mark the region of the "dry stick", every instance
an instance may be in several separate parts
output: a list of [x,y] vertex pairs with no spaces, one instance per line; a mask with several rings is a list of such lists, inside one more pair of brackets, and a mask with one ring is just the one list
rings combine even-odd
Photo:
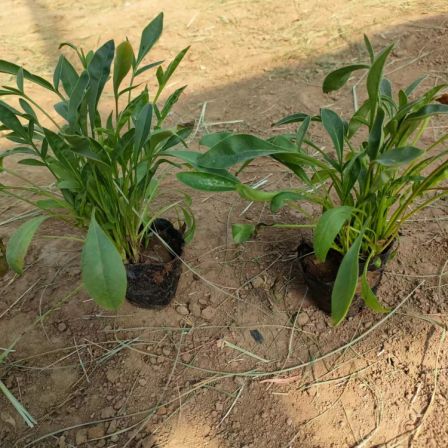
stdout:
[[217,426],[218,428],[230,414],[235,405],[239,399],[242,393],[245,386],[245,384],[243,384],[239,389],[237,394],[234,400],[226,413],[221,420]]
[[0,319],[4,317],[11,309],[33,289],[40,281],[40,279],[39,279],[34,283],[23,293],[1,314],[0,315]]
[[438,292],[439,300],[441,299],[442,295],[442,280],[446,267],[447,269],[448,263],[448,259],[447,259],[444,264],[440,272],[440,274],[438,280]]
[[426,281],[421,281],[391,312],[390,312],[390,313],[373,325],[366,331],[349,342],[341,346],[336,349],[329,352],[308,362],[303,363],[284,369],[272,372],[262,372],[254,375],[258,377],[264,376],[268,376],[285,373],[305,367],[311,365],[329,357],[335,354],[345,350],[358,342],[363,339],[395,314],[404,304]]

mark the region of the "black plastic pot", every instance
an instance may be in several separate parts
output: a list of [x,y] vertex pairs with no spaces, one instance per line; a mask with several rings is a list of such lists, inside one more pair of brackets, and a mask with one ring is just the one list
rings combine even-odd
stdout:
[[128,301],[139,307],[146,308],[160,308],[169,304],[175,295],[182,270],[182,263],[180,259],[183,251],[184,241],[182,233],[173,227],[170,221],[163,219],[156,219],[151,227],[151,231],[157,233],[168,245],[173,253],[171,260],[165,263],[158,262],[131,264],[127,264],[126,267],[128,286],[126,296]]
[[[341,254],[335,251],[330,250],[324,263],[319,262],[314,255],[312,247],[307,242],[302,242],[298,248],[298,253],[300,265],[303,273],[305,282],[308,287],[311,298],[317,307],[329,315],[331,315],[331,296],[334,283],[342,258]],[[369,285],[374,293],[378,289],[385,266],[396,248],[395,242],[390,244],[386,251],[379,255],[381,261],[381,265],[378,269],[373,263],[369,263],[367,277]],[[354,308],[359,310],[362,306],[362,302],[359,298],[359,284],[354,302]],[[365,264],[362,260],[359,264],[359,272],[363,272]]]

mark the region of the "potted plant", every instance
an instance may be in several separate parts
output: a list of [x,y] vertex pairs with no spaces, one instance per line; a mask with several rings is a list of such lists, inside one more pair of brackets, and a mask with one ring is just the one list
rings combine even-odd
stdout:
[[[299,201],[309,201],[320,206],[322,213],[317,221],[312,223],[315,227],[312,247],[301,244],[299,253],[306,280],[320,307],[331,314],[335,324],[340,323],[345,317],[356,294],[360,295],[366,304],[375,311],[387,312],[375,295],[382,269],[398,241],[400,227],[415,214],[447,194],[446,180],[448,176],[448,150],[442,145],[448,138],[448,133],[429,145],[421,138],[432,116],[448,112],[448,105],[436,103],[445,101],[446,96],[439,96],[446,85],[435,86],[418,95],[414,93],[424,78],[419,78],[406,88],[393,92],[392,85],[383,73],[392,45],[375,55],[369,40],[365,38],[369,59],[369,63],[346,66],[329,73],[323,83],[324,93],[342,88],[355,70],[367,70],[366,83],[366,99],[347,121],[331,109],[323,108],[314,117],[304,113],[291,115],[279,121],[278,125],[301,122],[296,132],[276,136],[266,140],[250,135],[213,134],[206,137],[203,142],[210,149],[196,160],[196,166],[226,170],[237,164],[242,164],[241,170],[257,157],[270,156],[290,170],[296,177],[298,184],[297,188],[278,191],[260,191],[244,184],[228,172],[224,175],[197,170],[177,174],[178,178],[191,187],[209,191],[235,191],[250,201],[269,201],[272,212],[276,212],[287,203],[296,207]],[[311,121],[323,127],[333,148],[329,150],[313,141],[309,134]],[[249,224],[233,225],[233,235],[237,242],[245,241],[255,232],[256,226]]]
[[[21,225],[10,238],[6,250],[7,263],[17,273],[22,273],[27,249],[39,226],[48,218],[61,220],[88,230],[82,250],[82,280],[87,291],[96,302],[105,308],[116,309],[126,298],[142,307],[162,306],[168,303],[175,293],[182,266],[180,258],[184,242],[191,240],[194,229],[194,220],[189,207],[191,198],[183,194],[178,200],[171,199],[160,207],[154,202],[160,193],[161,168],[172,163],[169,157],[191,132],[192,124],[165,127],[165,120],[186,86],[178,88],[161,105],[160,96],[188,49],[182,50],[166,68],[162,68],[163,61],[144,63],[146,57],[161,35],[163,27],[162,12],[143,30],[137,54],[127,39],[116,47],[112,39],[97,50],[86,52],[70,43],[61,44],[71,48],[77,54],[79,70],[61,54],[50,82],[10,62],[0,60],[0,72],[15,76],[16,86],[3,86],[0,92],[0,130],[7,132],[6,138],[16,144],[13,148],[0,152],[0,169],[17,179],[15,183],[0,184],[0,193],[23,200],[38,209],[39,215]],[[4,158],[18,154],[26,156],[17,163],[46,170],[54,177],[54,184],[47,188],[36,185],[17,172],[4,166]],[[28,84],[32,82],[57,98],[54,107],[60,119],[32,98]],[[140,76],[156,68],[156,90],[152,97]],[[177,211],[183,223],[175,228],[171,222],[160,217],[170,211]],[[105,95],[113,98],[114,108],[106,117],[99,111],[107,106]],[[17,105],[5,101],[10,98],[17,99]],[[112,95],[104,91],[110,83]]]

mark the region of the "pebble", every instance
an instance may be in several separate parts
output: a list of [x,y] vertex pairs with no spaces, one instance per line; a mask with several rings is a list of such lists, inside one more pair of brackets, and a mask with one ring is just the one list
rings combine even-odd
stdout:
[[215,315],[216,311],[216,309],[210,306],[208,306],[202,310],[201,315],[205,320],[212,320]]
[[197,303],[192,303],[189,305],[189,309],[192,315],[196,317],[201,317],[201,308],[199,304]]
[[181,357],[182,362],[186,363],[190,363],[190,360],[191,362],[193,356],[192,355],[191,353],[187,352],[182,354]]
[[223,409],[223,404],[221,402],[217,402],[215,405],[216,410],[218,411],[222,411]]
[[157,412],[157,415],[166,415],[167,413],[167,408],[164,406],[163,406],[159,408]]
[[310,320],[309,316],[305,313],[301,313],[298,317],[297,320],[298,325],[301,326],[306,325],[309,321]]
[[112,420],[109,425],[107,431],[108,434],[110,434],[114,433],[117,429],[117,422],[116,420]]
[[286,422],[288,426],[291,426],[293,424],[293,420],[290,418],[288,418]]
[[67,327],[67,325],[63,322],[62,322],[58,324],[58,329],[61,333],[62,332],[66,331]]
[[58,448],[67,448],[66,442],[65,440],[65,436],[62,436],[58,438]]
[[77,446],[85,443],[86,441],[87,443],[87,430],[85,429],[81,429],[77,431],[75,437],[75,441]]
[[104,427],[101,425],[98,425],[88,428],[87,432],[89,440],[90,439],[95,439],[103,437],[105,433]]
[[188,308],[184,305],[181,305],[176,308],[177,313],[179,313],[181,315],[185,316],[189,314],[189,312]]
[[109,418],[115,415],[115,412],[111,405],[105,408],[101,411],[101,418]]
[[138,382],[140,385],[141,386],[145,386],[147,384],[147,380],[143,378],[140,378],[138,381]]
[[168,347],[164,347],[162,351],[163,355],[168,356],[171,354],[171,349]]
[[110,441],[113,442],[117,442],[119,440],[119,436],[115,434],[114,435],[110,437]]

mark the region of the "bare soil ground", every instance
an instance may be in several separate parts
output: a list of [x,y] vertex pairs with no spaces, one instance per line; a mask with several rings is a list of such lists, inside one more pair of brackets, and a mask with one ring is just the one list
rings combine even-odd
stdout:
[[[243,247],[232,244],[229,224],[247,219],[267,221],[299,221],[304,218],[289,211],[273,217],[263,206],[250,206],[231,195],[211,195],[192,193],[199,226],[196,238],[186,251],[184,271],[175,301],[163,311],[147,311],[125,304],[117,315],[101,311],[78,287],[80,245],[43,237],[73,231],[56,222],[47,223],[32,249],[25,274],[19,279],[10,273],[0,281],[0,347],[5,348],[21,334],[22,338],[0,370],[1,379],[39,423],[29,430],[6,399],[0,396],[0,446],[5,447],[78,447],[207,448],[448,447],[448,351],[444,337],[448,313],[448,203],[441,201],[404,227],[397,258],[388,265],[378,295],[389,306],[404,305],[387,320],[365,309],[334,329],[326,316],[309,303],[295,256],[303,233],[268,229]],[[111,37],[136,42],[144,25],[160,10],[165,10],[165,33],[153,56],[169,59],[189,43],[193,46],[172,84],[189,86],[172,119],[199,120],[198,133],[228,128],[267,134],[272,122],[289,113],[299,111],[316,112],[320,106],[331,105],[346,114],[353,109],[350,89],[332,96],[322,95],[320,85],[325,73],[343,62],[363,59],[362,34],[367,32],[377,47],[397,42],[387,73],[401,87],[427,72],[426,86],[448,81],[448,6],[445,1],[322,0],[310,2],[263,0],[120,1],[102,0],[75,3],[64,0],[3,0],[0,11],[0,57],[26,65],[41,75],[50,77],[60,41],[73,41],[88,49]],[[289,184],[291,177],[268,159],[247,171],[247,180],[268,177],[268,187]],[[0,198],[0,233],[7,239],[18,222],[4,223],[26,209],[22,205]],[[50,182],[44,173],[18,165],[21,173],[41,183]],[[446,123],[434,122],[427,139],[436,138]],[[35,91],[36,99],[52,104],[43,92]]]

